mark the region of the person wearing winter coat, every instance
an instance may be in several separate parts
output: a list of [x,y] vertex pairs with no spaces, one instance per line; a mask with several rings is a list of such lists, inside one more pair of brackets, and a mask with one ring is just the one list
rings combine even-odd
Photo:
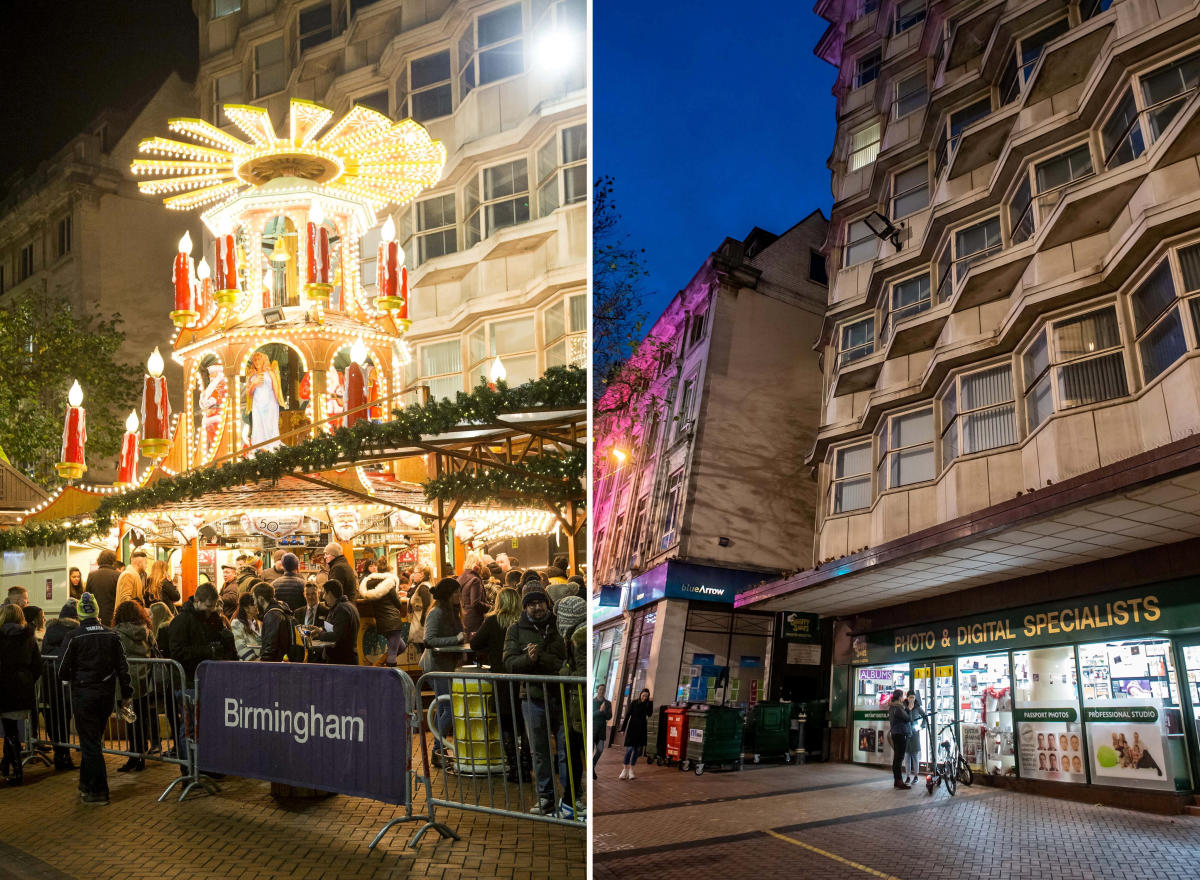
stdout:
[[563,708],[555,689],[536,683],[535,676],[557,675],[566,659],[565,643],[555,624],[548,597],[539,584],[527,590],[522,597],[522,616],[507,630],[504,660],[508,673],[532,677],[522,685],[522,711],[531,748],[538,803],[531,812],[538,815],[551,815],[556,812],[553,763],[551,756],[551,735],[556,736],[559,779],[565,784],[568,777],[566,762],[566,744],[563,726]]
[[468,638],[478,631],[489,608],[481,575],[483,564],[480,554],[473,552],[467,555],[463,572],[456,577],[461,587],[461,605],[464,630]]
[[634,767],[639,756],[646,746],[648,738],[648,721],[654,710],[649,689],[643,688],[637,701],[630,706],[620,729],[625,733],[624,744],[626,748],[622,771],[618,779],[635,779]]
[[[432,590],[433,605],[426,616],[422,641],[425,647],[419,661],[421,668],[427,672],[452,672],[458,664],[460,654],[444,650],[464,644],[466,640],[458,614],[454,611],[454,601],[460,590],[459,581],[454,578],[443,578]],[[444,737],[450,736],[453,730],[452,715],[449,702],[439,700],[437,704],[436,721],[439,733]],[[450,693],[451,681],[446,678],[434,678],[432,682],[435,694],[439,696]]]
[[327,609],[327,617],[324,625],[325,631],[312,639],[312,644],[324,650],[325,661],[333,664],[358,665],[358,636],[360,624],[360,617],[355,604],[343,595],[340,581],[332,577],[323,584],[323,601]]
[[264,662],[283,662],[287,657],[289,648],[293,645],[293,632],[294,620],[286,606],[276,600],[273,586],[265,583],[260,583],[254,588],[253,597],[258,617],[262,620],[259,658]]
[[305,582],[299,575],[299,559],[294,553],[284,553],[279,562],[284,574],[275,578],[271,583],[274,589],[275,600],[286,606],[289,612],[293,614],[305,608],[305,597],[304,592]]
[[889,704],[889,732],[893,747],[892,769],[894,778],[894,788],[901,789],[908,789],[912,787],[902,780],[902,766],[905,759],[907,742],[911,728],[911,717],[905,702],[903,689],[896,689]]
[[116,605],[116,596],[119,574],[116,569],[117,558],[115,552],[106,549],[100,552],[97,558],[97,569],[89,574],[87,581],[87,592],[91,594],[98,605],[101,624],[110,625]]
[[[481,655],[492,672],[505,672],[504,651],[508,628],[518,621],[521,615],[520,594],[514,589],[505,586],[497,593],[495,607],[484,618],[479,630],[470,640],[472,650]],[[494,689],[508,771],[507,780],[514,783],[527,776],[532,760],[527,737],[520,737],[519,764],[517,743],[520,725],[517,720],[519,706],[515,697],[517,688],[509,682],[496,682]]]
[[23,781],[22,753],[19,722],[37,709],[36,685],[41,673],[40,654],[31,628],[26,625],[23,609],[14,603],[0,607],[0,724],[3,728],[3,757],[0,761],[0,775],[5,776],[10,784],[17,785]]
[[613,717],[612,705],[605,695],[606,685],[602,682],[597,684],[592,705],[592,740],[593,754],[592,758],[593,768],[593,779],[598,779],[596,772],[596,765],[605,747],[607,724]]
[[[144,664],[136,664],[130,667],[130,675],[136,720],[129,725],[129,750],[137,754],[128,759],[118,772],[139,772],[145,769],[145,758],[147,743],[151,733],[150,724],[153,702],[152,671]],[[113,631],[117,633],[127,659],[148,659],[156,653],[151,632],[151,622],[148,614],[138,601],[128,600],[118,606],[114,615]]]
[[[58,684],[56,661],[52,677],[48,671],[43,685],[47,693],[60,694],[59,698],[49,700],[44,707],[44,714],[47,730],[53,743],[67,742],[66,737],[70,728],[71,712],[70,702]],[[62,650],[63,643],[69,633],[80,626],[75,600],[66,603],[60,611],[59,616],[48,624],[41,649],[42,656],[58,656]],[[54,765],[56,770],[77,770],[73,761],[70,748],[54,745]]]
[[332,542],[325,547],[325,558],[329,566],[329,578],[334,579],[341,583],[342,587],[341,595],[353,604],[357,599],[358,580],[352,565],[345,557],[343,547],[336,542]]
[[127,601],[143,602],[143,585],[135,570],[130,569],[123,572],[119,575],[116,588],[114,610],[113,626],[115,624],[115,610]]
[[81,761],[79,776],[79,790],[83,805],[101,806],[109,803],[107,773],[102,751],[104,735],[118,689],[124,707],[132,708],[132,685],[127,661],[119,636],[99,622],[99,603],[86,591],[77,602],[77,611],[82,624],[65,639],[59,666],[59,678],[70,685],[73,716],[80,743]]
[[248,661],[258,660],[261,654],[262,642],[258,611],[255,597],[252,593],[240,596],[237,610],[231,624],[231,629],[234,639],[235,651],[239,660]]
[[407,640],[409,644],[415,646],[420,653],[424,651],[425,622],[434,603],[430,586],[425,583],[410,586],[409,597],[409,632]]
[[[586,747],[585,685],[564,684],[565,699],[563,727],[565,738],[565,748],[568,756],[567,767],[570,773],[570,786],[564,794],[564,803],[560,813],[564,818],[573,818],[586,810],[586,799],[581,783]],[[578,596],[568,596],[559,602],[555,612],[556,626],[564,641],[567,656],[558,674],[587,679],[587,602]],[[567,810],[568,796],[574,796],[574,811]],[[567,779],[560,772],[560,779]]]
[[387,640],[386,667],[396,667],[398,654],[406,649],[404,635],[404,603],[400,596],[400,581],[394,573],[390,572],[387,557],[382,557],[376,560],[377,571],[364,576],[359,588],[359,600],[371,602],[367,613],[374,618],[376,631]]
[[216,588],[210,584],[199,584],[193,597],[186,602],[169,625],[167,632],[171,659],[178,661],[183,668],[188,688],[194,688],[196,669],[203,660],[236,660],[236,652],[232,632],[225,626],[217,609],[219,602]]

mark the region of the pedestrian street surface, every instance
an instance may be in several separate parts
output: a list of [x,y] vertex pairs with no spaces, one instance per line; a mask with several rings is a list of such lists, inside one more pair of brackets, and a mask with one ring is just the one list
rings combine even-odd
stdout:
[[[178,786],[163,804],[155,799],[178,773],[176,766],[149,763],[145,772],[129,774],[115,772],[125,758],[109,757],[110,807],[81,806],[77,792],[77,773],[52,771],[35,763],[26,767],[24,785],[12,788],[0,781],[0,880],[243,880],[396,880],[402,878],[533,880],[584,880],[586,876],[586,835],[582,830],[456,810],[438,810],[437,817],[461,835],[461,841],[443,840],[430,830],[413,850],[404,846],[420,824],[404,823],[392,830],[371,855],[365,848],[386,822],[404,811],[401,807],[342,795],[311,801],[278,801],[270,796],[267,782],[229,777],[220,781],[222,792],[214,796],[193,792],[184,803],[177,803]],[[423,789],[418,789],[417,811],[424,807]]]
[[623,748],[613,747],[599,761],[593,806],[594,880],[650,876],[656,880],[787,876],[815,880],[993,880],[1187,880],[1200,877],[1200,818],[1158,815],[1010,792],[983,785],[961,786],[953,799],[940,788],[932,798],[921,785],[907,791],[893,789],[890,771],[839,763],[748,765],[741,773],[707,771],[701,776],[639,762],[634,781],[619,780]]

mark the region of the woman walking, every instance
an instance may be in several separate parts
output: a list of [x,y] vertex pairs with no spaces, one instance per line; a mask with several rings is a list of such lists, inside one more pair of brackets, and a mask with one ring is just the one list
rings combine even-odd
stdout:
[[596,763],[604,750],[607,726],[612,717],[612,704],[605,696],[605,683],[599,683],[596,688],[592,710],[593,779],[598,779],[596,772]]
[[15,604],[0,605],[0,722],[3,728],[3,757],[0,763],[0,775],[5,776],[10,784],[19,785],[23,780],[22,749],[18,723],[36,710],[36,685],[41,672],[40,654],[32,631],[26,624],[22,608]]
[[[145,757],[151,732],[150,719],[153,692],[151,671],[148,665],[135,663],[130,666],[133,706],[137,718],[128,726],[129,732],[130,751],[135,753],[117,772],[139,772],[145,769]],[[150,658],[154,652],[149,614],[137,600],[129,600],[118,605],[114,617],[114,630],[119,637],[127,660],[142,660]]]
[[899,789],[911,789],[910,785],[902,779],[902,767],[905,757],[911,722],[911,717],[905,702],[905,695],[903,689],[896,689],[889,704],[889,713],[890,733],[893,749],[892,767],[894,779],[894,788]]
[[621,779],[635,779],[634,767],[638,758],[647,743],[647,730],[648,720],[654,709],[649,690],[644,688],[641,692],[637,701],[630,706],[621,728],[625,735],[624,740],[625,750],[623,769],[619,777]]

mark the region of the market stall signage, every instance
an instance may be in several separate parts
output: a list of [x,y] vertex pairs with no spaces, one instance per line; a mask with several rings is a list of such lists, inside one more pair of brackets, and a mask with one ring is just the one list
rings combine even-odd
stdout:
[[297,531],[304,520],[304,514],[281,514],[252,516],[242,515],[241,522],[243,529],[249,534],[259,534],[273,538],[278,538],[293,534]]
[[1120,706],[1103,708],[1089,707],[1084,708],[1084,720],[1089,723],[1157,723],[1159,716],[1159,710],[1152,706]]
[[782,631],[784,640],[791,642],[815,642],[819,640],[819,615],[805,612],[782,612],[783,626]]
[[360,530],[360,518],[358,512],[354,510],[336,510],[330,512],[330,523],[335,536],[342,541],[352,540]]
[[1168,582],[1132,590],[1123,590],[1050,604],[1008,610],[894,630],[884,630],[853,637],[854,663],[888,663],[948,654],[953,655],[1083,641],[1120,638],[1194,626],[1200,618],[1200,581],[1194,578]]
[[1018,708],[1014,710],[1014,720],[1019,723],[1024,722],[1032,723],[1041,722],[1072,723],[1078,721],[1078,711],[1074,708],[1064,707],[1066,708]]

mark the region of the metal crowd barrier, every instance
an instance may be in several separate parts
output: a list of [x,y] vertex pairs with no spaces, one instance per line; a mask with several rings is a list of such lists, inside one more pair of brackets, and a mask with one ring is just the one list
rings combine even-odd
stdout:
[[[430,814],[438,806],[586,828],[587,730],[587,683],[584,677],[513,675],[466,667],[452,672],[433,672],[422,675],[417,684],[418,692],[427,686],[436,693],[424,717],[420,740]],[[571,694],[578,695],[578,729],[574,729],[568,714]],[[525,690],[530,684],[544,689],[544,700],[529,700]],[[451,730],[439,729],[439,709],[442,720],[450,718]],[[436,746],[430,756],[430,736]]]
[[[187,687],[183,667],[176,661],[163,658],[129,658],[128,663],[134,690],[133,710],[137,718],[127,723],[116,713],[109,719],[102,746],[102,753],[177,765],[182,771],[158,798],[161,803],[176,786],[182,786],[180,801],[197,785],[213,793],[220,790],[213,780],[198,773],[196,761],[195,693]],[[42,674],[38,687],[38,710],[44,721],[39,737],[29,736],[30,751],[50,763],[35,746],[48,746],[52,749],[80,750],[78,734],[74,727],[69,684],[58,681],[58,656],[45,656],[42,661]],[[38,728],[35,716],[32,727]]]

